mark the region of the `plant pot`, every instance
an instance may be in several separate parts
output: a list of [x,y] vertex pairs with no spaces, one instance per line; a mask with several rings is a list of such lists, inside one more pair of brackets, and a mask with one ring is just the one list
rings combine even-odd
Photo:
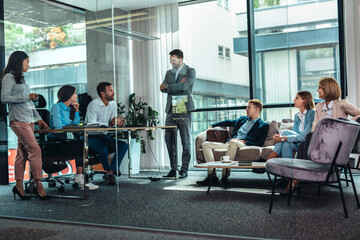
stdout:
[[[131,139],[130,143],[129,150],[128,154],[130,154],[131,174],[138,174],[140,171],[140,161],[141,153],[140,142],[136,142],[136,140],[135,139]],[[125,155],[125,156],[120,166],[120,170],[122,174],[128,174],[129,172],[129,167],[128,169],[129,164],[128,157],[130,155]]]

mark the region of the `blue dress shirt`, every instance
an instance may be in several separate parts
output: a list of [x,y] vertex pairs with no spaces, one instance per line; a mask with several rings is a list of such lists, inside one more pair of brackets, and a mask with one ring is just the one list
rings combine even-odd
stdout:
[[80,117],[79,112],[75,112],[75,116],[73,121],[70,118],[70,114],[71,108],[66,106],[63,102],[59,102],[52,107],[50,114],[50,128],[53,129],[62,129],[63,126],[65,126],[73,124],[79,124],[80,122]]

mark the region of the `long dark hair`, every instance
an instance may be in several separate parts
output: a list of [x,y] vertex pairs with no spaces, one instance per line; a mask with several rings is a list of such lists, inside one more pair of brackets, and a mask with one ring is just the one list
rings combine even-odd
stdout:
[[[74,87],[70,85],[63,85],[59,90],[57,94],[59,101],[58,99],[58,103],[61,102],[65,102],[71,98],[75,92],[76,91],[75,87]],[[71,108],[70,115],[70,119],[73,120],[74,120],[75,116],[75,109],[71,104],[70,107]]]
[[12,53],[9,58],[8,63],[3,72],[1,79],[8,73],[9,73],[13,74],[15,78],[15,82],[18,84],[20,84],[24,82],[23,73],[23,61],[29,57],[25,52],[21,51],[16,51]]

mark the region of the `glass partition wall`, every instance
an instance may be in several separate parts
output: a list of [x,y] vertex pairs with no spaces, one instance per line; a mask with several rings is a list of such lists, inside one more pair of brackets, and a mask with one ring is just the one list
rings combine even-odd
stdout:
[[[264,109],[261,116],[265,121],[292,119],[297,110],[292,107],[292,101],[298,91],[308,89],[316,99],[317,81],[323,76],[332,76],[340,82],[340,51],[337,14],[338,0],[303,1],[297,0],[263,1],[257,0],[177,1],[154,1],[150,0],[134,1],[110,0],[71,1],[2,0],[4,13],[4,58],[6,62],[12,51],[23,50],[30,56],[30,68],[25,77],[33,92],[43,95],[48,104],[42,109],[50,111],[58,101],[58,91],[64,85],[74,86],[78,95],[86,93],[93,99],[98,98],[97,86],[101,82],[108,82],[112,84],[117,115],[125,118],[123,127],[165,126],[165,109],[167,98],[159,89],[167,70],[172,68],[169,59],[169,51],[180,47],[184,53],[184,63],[197,70],[193,93],[196,109],[192,114],[191,144],[192,148],[190,170],[196,170],[195,140],[198,134],[204,131],[213,123],[246,115],[245,109],[248,99],[257,98],[264,102]],[[17,138],[7,125],[7,138],[2,132],[0,141],[8,143],[8,178],[10,185],[0,186],[0,196],[6,204],[0,207],[0,215],[9,216],[158,229],[254,237],[293,238],[296,234],[294,212],[291,208],[255,221],[253,215],[258,216],[267,212],[270,186],[266,175],[252,174],[250,170],[233,171],[231,179],[236,187],[227,191],[220,188],[213,194],[205,195],[206,189],[194,183],[206,176],[205,171],[190,171],[188,178],[178,180],[161,178],[170,170],[170,164],[163,130],[154,129],[147,131],[113,130],[106,132],[117,143],[109,155],[109,163],[122,161],[120,167],[121,177],[116,177],[114,186],[106,178],[106,172],[101,164],[91,164],[91,182],[100,188],[90,191],[88,200],[80,200],[55,198],[45,202],[36,200],[12,202],[11,189],[14,185],[14,161],[17,150]],[[44,183],[48,195],[78,196],[83,192],[70,180],[63,190]],[[66,169],[53,175],[75,175],[77,170],[75,160],[70,160]],[[177,137],[178,160],[181,160],[182,146],[180,136]],[[123,159],[116,158],[124,152],[123,142],[129,143],[129,149]],[[86,123],[86,109],[80,108],[81,123]],[[279,222],[287,227],[275,230]]]

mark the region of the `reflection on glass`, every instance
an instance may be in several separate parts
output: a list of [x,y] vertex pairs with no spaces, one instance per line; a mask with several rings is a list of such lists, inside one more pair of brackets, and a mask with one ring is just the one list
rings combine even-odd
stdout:
[[316,97],[317,82],[324,76],[330,76],[335,78],[339,81],[340,73],[339,75],[338,29],[337,0],[321,1],[304,1],[292,0],[284,1],[272,0],[268,1],[256,0],[254,3],[255,10],[254,14],[255,30],[256,70],[256,78],[255,85],[256,93],[265,104],[274,103],[286,103],[291,102],[297,91],[304,90],[308,90]]
[[[230,0],[223,0],[219,1],[212,1],[196,4],[179,6],[179,24],[180,32],[179,37],[180,47],[186,54],[185,58],[187,63],[196,69],[196,75],[197,79],[193,90],[197,108],[206,108],[229,107],[248,100],[249,96],[248,57],[237,53],[233,47],[235,38],[239,36],[239,30],[237,26],[237,15],[239,12],[246,11],[246,1]],[[208,13],[201,18],[197,17],[199,12]]]

